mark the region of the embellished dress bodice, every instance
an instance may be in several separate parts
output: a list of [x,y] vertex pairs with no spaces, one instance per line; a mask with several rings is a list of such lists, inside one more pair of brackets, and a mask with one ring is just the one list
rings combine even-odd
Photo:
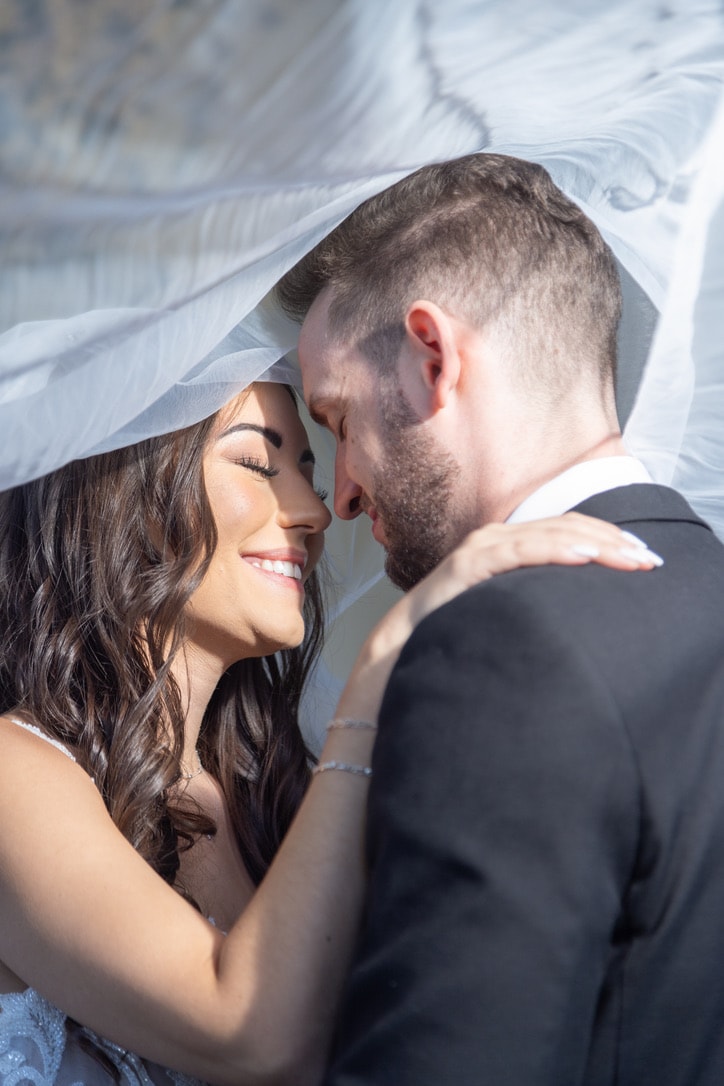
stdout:
[[0,994],[0,1085],[5,1086],[110,1086],[117,1081],[124,1086],[204,1086],[198,1080],[144,1060],[88,1030],[68,1031],[65,1014],[31,988],[20,993]]

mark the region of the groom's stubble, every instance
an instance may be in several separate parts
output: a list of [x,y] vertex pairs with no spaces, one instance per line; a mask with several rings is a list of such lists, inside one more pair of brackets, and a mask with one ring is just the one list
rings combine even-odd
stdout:
[[380,422],[384,456],[375,473],[374,505],[383,525],[387,547],[385,570],[391,581],[406,592],[413,587],[432,570],[461,539],[466,531],[456,525],[453,482],[460,472],[456,460],[425,431],[394,377],[382,381],[380,400]]

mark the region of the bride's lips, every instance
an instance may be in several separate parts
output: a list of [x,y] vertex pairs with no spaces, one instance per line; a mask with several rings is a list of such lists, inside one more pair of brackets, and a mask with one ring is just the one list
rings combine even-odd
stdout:
[[254,553],[241,554],[241,558],[255,569],[262,575],[283,586],[302,592],[305,578],[305,568],[307,561],[307,556],[304,552],[293,550],[273,550]]

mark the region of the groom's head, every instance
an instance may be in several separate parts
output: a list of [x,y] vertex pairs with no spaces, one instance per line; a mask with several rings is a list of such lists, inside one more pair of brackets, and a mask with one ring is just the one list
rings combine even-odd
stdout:
[[299,348],[305,396],[313,416],[333,432],[337,440],[335,509],[343,519],[369,512],[375,535],[388,549],[388,573],[402,587],[412,586],[473,528],[487,520],[503,520],[530,491],[617,432],[613,392],[620,290],[614,259],[592,222],[556,187],[542,167],[502,155],[475,155],[423,168],[363,204],[285,276],[276,290],[286,311],[303,322]]

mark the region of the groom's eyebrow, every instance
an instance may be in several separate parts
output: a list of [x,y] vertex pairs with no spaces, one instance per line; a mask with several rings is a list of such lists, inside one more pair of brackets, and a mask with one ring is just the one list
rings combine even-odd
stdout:
[[[251,431],[259,434],[272,444],[276,449],[281,449],[283,442],[283,437],[279,432],[271,428],[250,423],[237,423],[227,428],[219,434],[217,440],[220,440],[227,436],[236,432]],[[300,455],[300,463],[307,463],[316,464],[316,458],[313,452],[310,448],[305,448]]]
[[322,398],[318,398],[309,400],[308,407],[308,412],[313,421],[326,428],[331,427],[328,420],[330,412],[339,407],[338,401]]
[[311,401],[308,405],[308,412],[313,421],[319,425],[324,426],[326,425],[326,416],[323,403],[316,401]]

